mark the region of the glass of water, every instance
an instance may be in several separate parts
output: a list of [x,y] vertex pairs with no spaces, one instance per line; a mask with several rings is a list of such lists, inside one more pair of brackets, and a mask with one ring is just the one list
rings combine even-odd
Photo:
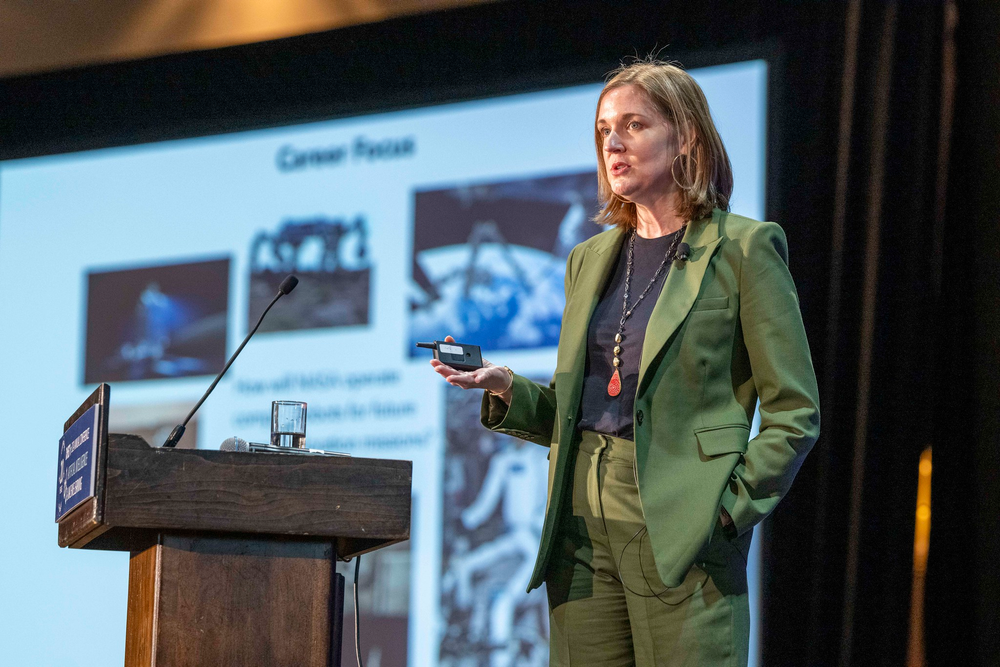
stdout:
[[276,446],[298,448],[305,448],[306,422],[307,404],[303,402],[291,401],[272,401],[271,431],[271,445]]

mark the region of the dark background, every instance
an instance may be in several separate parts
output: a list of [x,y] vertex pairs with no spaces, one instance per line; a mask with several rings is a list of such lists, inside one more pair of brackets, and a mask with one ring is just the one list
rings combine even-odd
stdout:
[[928,662],[943,665],[992,665],[1000,654],[1000,577],[990,558],[999,551],[1000,464],[1000,229],[997,224],[1000,124],[1000,3],[970,1],[734,2],[621,2],[500,2],[271,42],[0,80],[0,158],[12,158],[231,131],[588,82],[601,78],[623,56],[663,48],[662,55],[693,67],[766,56],[771,64],[766,217],[784,225],[821,388],[824,433],[763,538],[766,559],[764,665],[904,665],[909,627],[917,459],[924,446],[934,446],[933,514],[925,622]]

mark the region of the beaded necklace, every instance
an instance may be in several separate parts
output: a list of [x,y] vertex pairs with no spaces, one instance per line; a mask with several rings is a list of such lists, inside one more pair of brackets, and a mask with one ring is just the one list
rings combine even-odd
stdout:
[[608,385],[607,391],[610,396],[615,397],[621,393],[621,381],[619,370],[621,363],[622,344],[624,340],[623,332],[626,321],[632,314],[635,309],[647,295],[655,284],[669,262],[676,258],[676,251],[687,223],[674,235],[675,236],[661,263],[648,284],[630,309],[628,305],[631,279],[633,271],[633,262],[636,231],[633,230],[629,240],[626,269],[624,296],[622,307],[622,314],[617,332],[614,338],[613,361],[614,371]]

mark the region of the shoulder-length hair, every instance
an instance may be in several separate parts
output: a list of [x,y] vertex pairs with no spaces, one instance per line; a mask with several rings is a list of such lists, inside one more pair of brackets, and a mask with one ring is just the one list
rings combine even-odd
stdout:
[[[688,220],[696,220],[710,215],[713,208],[728,210],[733,184],[731,162],[712,119],[704,93],[692,77],[678,66],[650,58],[621,66],[610,72],[597,104],[598,115],[604,97],[610,90],[632,84],[644,91],[666,120],[672,124],[678,136],[678,145],[686,148],[682,157],[669,166],[679,188],[678,214]],[[606,172],[603,153],[604,138],[598,130],[595,113],[595,140],[598,162],[598,195],[601,208],[594,221],[600,224],[614,224],[626,230],[636,227],[636,205],[614,194]]]

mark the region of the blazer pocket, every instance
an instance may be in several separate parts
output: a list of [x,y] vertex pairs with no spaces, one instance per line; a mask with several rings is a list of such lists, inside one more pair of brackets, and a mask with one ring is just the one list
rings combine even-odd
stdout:
[[726,425],[703,428],[695,431],[701,454],[705,457],[712,457],[732,453],[745,454],[747,450],[750,430],[746,425]]
[[729,304],[729,297],[727,296],[719,297],[703,298],[695,301],[692,307],[692,311],[719,310],[728,308]]

